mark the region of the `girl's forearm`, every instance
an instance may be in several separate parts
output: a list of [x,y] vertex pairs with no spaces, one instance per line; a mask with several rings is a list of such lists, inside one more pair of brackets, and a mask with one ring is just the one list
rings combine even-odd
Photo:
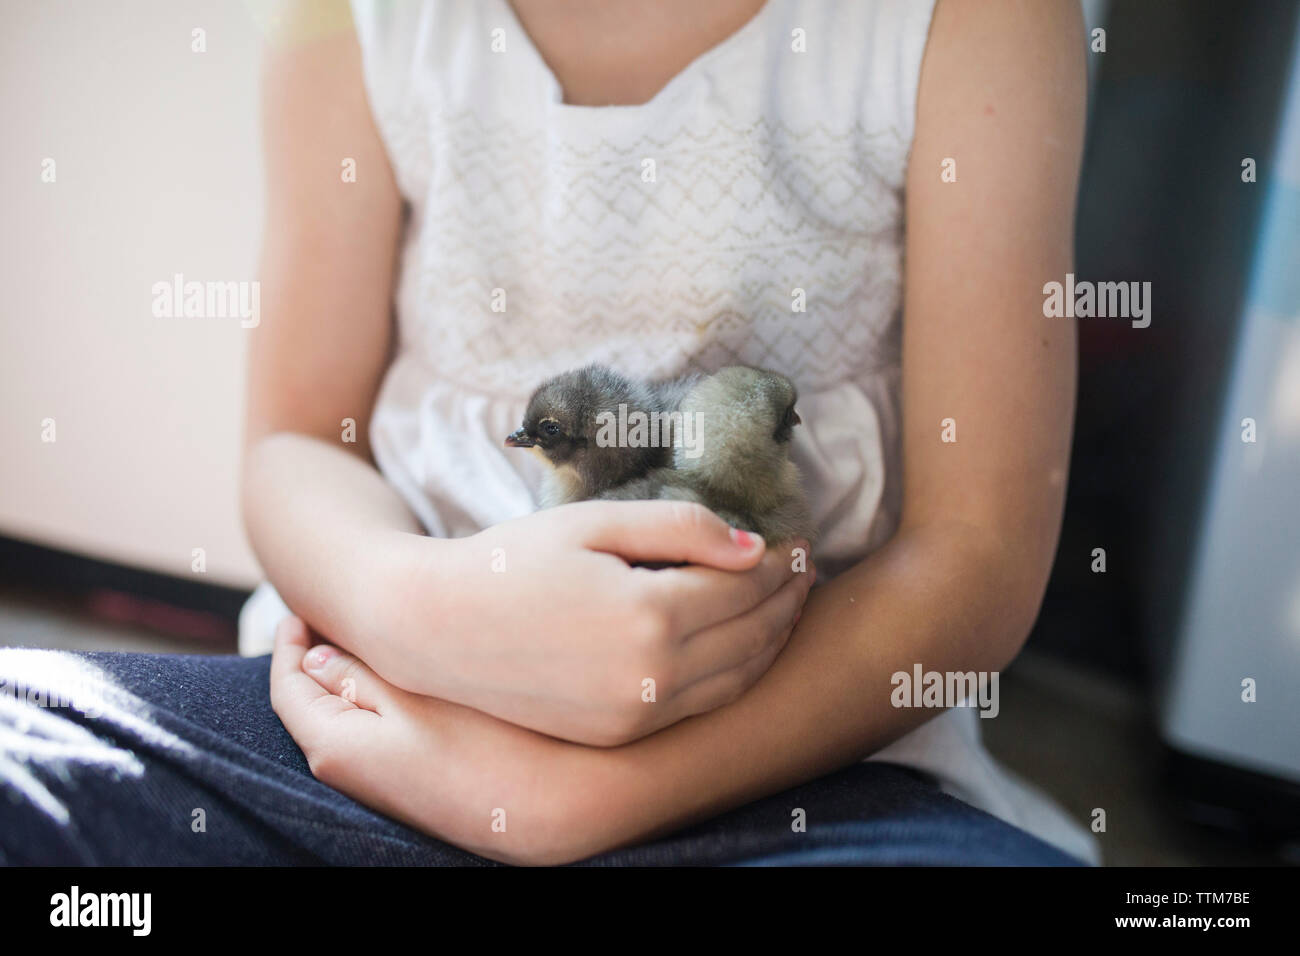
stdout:
[[371,651],[381,620],[395,601],[394,584],[403,579],[396,566],[408,543],[422,531],[419,522],[380,474],[358,456],[316,437],[278,432],[254,440],[247,449],[242,483],[244,516],[249,538],[266,574],[291,609],[320,632],[362,656]]
[[592,770],[621,783],[620,830],[625,842],[668,831],[848,765],[871,754],[938,713],[934,710],[892,706],[892,675],[921,663],[925,671],[997,671],[1012,659],[1027,635],[1042,594],[1035,579],[1023,574],[1023,563],[964,525],[906,530],[862,563],[811,594],[791,642],[763,678],[734,704],[682,722],[608,755],[610,765]]

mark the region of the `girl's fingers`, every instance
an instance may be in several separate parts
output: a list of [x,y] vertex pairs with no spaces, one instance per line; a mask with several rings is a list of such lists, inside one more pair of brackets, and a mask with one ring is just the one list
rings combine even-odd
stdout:
[[270,674],[270,695],[273,709],[299,746],[307,753],[327,741],[331,732],[329,719],[343,712],[355,709],[355,705],[335,696],[301,669],[303,658],[308,653],[309,637],[305,624],[297,617],[288,617],[277,626]]
[[393,690],[359,659],[330,644],[319,644],[307,651],[301,659],[301,667],[304,673],[329,694],[335,695],[352,706],[382,714],[393,702]]
[[683,718],[708,712],[731,703],[740,697],[768,671],[793,630],[793,626],[786,626],[779,641],[774,643],[762,653],[740,667],[717,674],[696,684],[684,692],[677,704]]
[[758,535],[732,528],[704,505],[685,501],[646,501],[585,502],[570,506],[586,525],[582,538],[589,549],[615,554],[632,563],[689,563],[736,571],[752,568],[764,553],[765,543]]
[[697,566],[665,569],[648,573],[647,586],[656,590],[656,602],[670,613],[672,630],[691,642],[702,632],[755,610],[793,579],[803,579],[810,588],[814,572],[810,565],[806,571],[796,572],[789,551],[797,546],[807,549],[807,544],[803,541],[770,549],[756,567],[746,572],[730,572]]
[[762,675],[786,643],[811,587],[812,575],[796,575],[770,597],[751,611],[693,636],[686,644],[683,672],[688,676],[675,695],[684,717],[709,710],[735,698]]
[[773,643],[760,654],[736,668],[716,674],[697,683],[686,690],[675,702],[682,719],[711,711],[731,703],[740,697],[768,671],[793,630],[793,626],[787,626],[781,635],[780,640]]

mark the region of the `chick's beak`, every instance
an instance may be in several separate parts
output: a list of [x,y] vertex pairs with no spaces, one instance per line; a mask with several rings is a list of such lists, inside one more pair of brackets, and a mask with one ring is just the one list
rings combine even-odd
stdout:
[[801,424],[802,420],[797,411],[791,413],[792,415],[791,422],[793,425],[797,425]]
[[521,428],[507,436],[504,443],[506,447],[520,447],[525,448],[534,446],[535,442],[529,437],[524,429]]

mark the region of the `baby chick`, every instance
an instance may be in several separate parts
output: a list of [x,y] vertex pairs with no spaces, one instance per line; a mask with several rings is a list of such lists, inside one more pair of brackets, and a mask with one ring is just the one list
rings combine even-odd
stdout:
[[801,421],[794,408],[797,394],[792,382],[778,373],[735,365],[691,383],[677,406],[685,421],[690,416],[696,432],[696,443],[676,443],[670,467],[661,467],[601,493],[598,497],[621,500],[651,498],[698,501],[738,528],[756,532],[771,544],[812,535],[811,519],[796,465],[788,458],[793,429]]
[[684,385],[664,382],[659,385],[635,381],[596,363],[555,377],[542,384],[530,397],[521,427],[504,440],[507,447],[531,448],[548,466],[541,491],[543,508],[596,497],[604,491],[671,464],[671,434],[647,436],[639,443],[611,441],[607,416],[636,419],[638,413],[648,420],[669,410],[666,403],[676,401]]

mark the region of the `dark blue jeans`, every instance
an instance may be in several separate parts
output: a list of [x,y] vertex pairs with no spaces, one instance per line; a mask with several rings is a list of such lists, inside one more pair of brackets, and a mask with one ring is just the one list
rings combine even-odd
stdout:
[[[489,861],[412,830],[313,779],[304,757],[271,709],[268,694],[269,658],[174,656],[5,649],[0,658],[0,863],[51,865],[247,865],[346,864],[488,865]],[[902,767],[874,763],[858,765],[731,812],[667,838],[593,857],[593,865],[752,864],[872,864],[1063,865],[1077,862],[1033,837],[945,794],[932,782]],[[806,810],[806,833],[792,829],[792,808]]]

